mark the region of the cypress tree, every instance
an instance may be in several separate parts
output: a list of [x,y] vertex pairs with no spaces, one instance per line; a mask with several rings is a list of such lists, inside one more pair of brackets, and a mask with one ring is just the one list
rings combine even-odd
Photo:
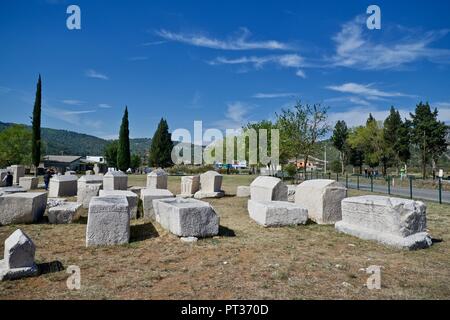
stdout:
[[149,159],[149,163],[151,166],[164,168],[172,165],[171,155],[173,144],[169,130],[168,125],[166,120],[162,118],[159,123],[156,131],[152,139],[150,150]]
[[41,78],[40,73],[37,84],[35,100],[33,111],[32,124],[32,163],[35,167],[35,176],[37,176],[37,169],[40,163],[41,157],[41,99],[42,101],[41,92]]
[[118,169],[125,172],[130,167],[131,157],[130,153],[129,130],[128,111],[126,106],[122,121],[119,134],[118,148],[117,153],[117,163]]

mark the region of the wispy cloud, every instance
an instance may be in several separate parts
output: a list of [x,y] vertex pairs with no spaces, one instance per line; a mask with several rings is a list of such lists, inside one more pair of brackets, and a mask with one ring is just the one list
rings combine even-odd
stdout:
[[246,28],[240,28],[238,33],[225,39],[220,39],[207,36],[207,35],[195,33],[191,34],[173,32],[163,29],[156,31],[156,34],[166,40],[178,42],[194,46],[224,50],[253,50],[257,49],[268,50],[288,50],[292,49],[290,45],[275,40],[257,41],[249,39],[251,35],[250,31]]
[[150,46],[159,45],[169,42],[167,41],[162,40],[160,41],[155,41],[147,42],[140,44],[143,46]]
[[84,102],[84,101],[69,99],[65,100],[62,100],[63,103],[69,105],[74,105],[79,106],[85,103]]
[[248,122],[248,116],[249,111],[254,107],[241,101],[237,101],[233,102],[227,104],[227,110],[224,115],[224,119],[214,122],[214,125],[223,130],[228,129],[239,129]]
[[48,115],[48,116],[77,126],[84,125],[92,126],[93,123],[89,120],[83,121],[82,115],[88,114],[96,112],[95,110],[81,110],[77,111],[69,110],[48,106],[44,106],[42,111]]
[[450,30],[441,30],[424,32],[420,32],[399,26],[390,28],[392,29],[388,34],[396,35],[401,34],[398,38],[390,40],[383,39],[376,41],[373,35],[366,27],[366,17],[362,16],[358,16],[351,21],[344,24],[341,29],[333,38],[336,47],[334,56],[329,59],[330,64],[334,66],[350,67],[362,70],[379,70],[399,68],[419,60],[425,60],[436,63],[450,63],[450,50],[446,49],[432,48],[433,43],[447,35]]
[[306,79],[306,75],[304,71],[299,69],[299,70],[296,71],[296,74],[298,77],[302,77],[300,78]]
[[287,97],[291,98],[299,95],[296,93],[257,93],[252,96],[253,98],[262,99],[282,98],[286,98]]
[[105,80],[109,80],[109,77],[104,74],[98,72],[92,69],[88,69],[90,70],[86,70],[85,75],[90,78],[93,78]]
[[104,103],[102,103],[97,106],[100,108],[107,109],[112,108],[112,106],[108,104]]
[[333,85],[326,87],[331,90],[336,91],[343,93],[348,93],[363,96],[368,98],[372,97],[379,98],[406,97],[414,97],[416,96],[406,94],[399,92],[390,92],[384,91],[374,88],[372,84],[345,83],[341,85]]

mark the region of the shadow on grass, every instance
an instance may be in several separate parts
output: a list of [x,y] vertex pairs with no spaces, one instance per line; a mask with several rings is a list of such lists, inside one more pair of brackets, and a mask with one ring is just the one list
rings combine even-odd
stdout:
[[63,265],[60,261],[52,261],[52,262],[37,264],[38,270],[40,275],[58,272],[65,270]]
[[236,235],[234,231],[234,230],[228,228],[224,226],[219,226],[219,234],[217,235],[224,237],[235,237]]
[[439,243],[443,242],[444,240],[441,238],[433,238],[431,239],[432,243],[432,244]]
[[150,222],[145,222],[147,223],[136,225],[134,225],[130,226],[130,242],[134,242],[141,241],[148,239],[155,238],[159,236],[159,234],[152,223]]

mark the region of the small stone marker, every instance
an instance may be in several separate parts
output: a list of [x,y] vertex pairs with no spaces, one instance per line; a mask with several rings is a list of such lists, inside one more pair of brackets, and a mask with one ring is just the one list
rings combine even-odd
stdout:
[[67,202],[60,205],[49,208],[47,213],[50,224],[69,224],[76,221],[80,218],[80,209],[82,205],[80,203],[72,202]]
[[86,175],[79,178],[77,182],[77,202],[82,204],[83,208],[89,208],[89,203],[92,197],[99,195],[100,190],[103,185],[103,176],[95,175]]
[[37,177],[23,177],[19,178],[19,186],[25,189],[26,190],[33,190],[38,188],[38,184],[39,180]]
[[199,191],[200,187],[200,178],[199,174],[194,176],[185,176],[181,177],[181,192],[180,196],[183,197],[193,197],[196,192]]
[[57,175],[50,178],[49,193],[49,197],[71,197],[77,195],[77,181],[78,179],[76,175]]
[[250,188],[251,199],[257,201],[287,201],[287,196],[288,190],[286,185],[279,178],[266,176],[259,176],[251,183]]
[[128,184],[128,176],[124,173],[121,171],[110,171],[104,175],[103,178],[103,190],[127,190]]
[[209,171],[200,175],[200,190],[195,193],[194,196],[196,199],[211,198],[219,198],[224,196],[226,194],[221,189],[222,182],[223,176],[215,171]]
[[158,221],[158,217],[155,216],[155,213],[153,209],[153,200],[155,199],[159,199],[172,198],[175,196],[169,190],[163,189],[142,189],[141,192],[141,198],[143,203],[144,217],[144,218],[153,219],[157,221]]
[[239,197],[250,197],[250,187],[248,186],[238,186],[237,189],[236,196]]
[[127,199],[129,205],[130,213],[130,218],[133,219],[137,219],[138,200],[139,200],[137,194],[131,191],[125,190],[100,190],[99,195],[100,197],[119,196],[125,196]]
[[363,196],[346,198],[342,202],[342,220],[335,224],[336,230],[367,240],[373,240],[390,246],[412,250],[426,248],[431,246],[432,242],[430,237],[426,231],[426,205],[420,201],[382,196],[369,195]]
[[342,215],[341,212],[341,202],[346,196],[346,188],[340,183],[333,180],[323,179],[318,179],[316,180],[309,180],[304,182],[297,186],[295,194],[295,203],[304,206],[308,211],[308,215],[310,219],[319,224],[333,224],[341,220]]
[[158,168],[147,175],[147,185],[146,183],[147,188],[160,189],[167,189],[167,185],[168,177],[167,173],[162,169]]
[[47,203],[47,192],[29,192],[27,193],[16,193],[0,196],[0,225],[31,223],[38,222],[43,217]]
[[0,260],[0,281],[20,279],[20,278],[34,276],[38,275],[38,268],[34,261],[35,253],[35,246],[31,239],[21,230],[18,229],[6,239],[4,247],[4,260]]
[[103,246],[125,244],[129,242],[130,234],[130,215],[128,202],[125,196],[107,196],[103,197],[92,197],[89,207],[88,220],[86,232],[86,246]]
[[13,175],[13,184],[18,185],[20,181],[19,180],[20,178],[25,176],[25,167],[22,165],[12,165],[10,168]]
[[248,200],[248,209],[250,217],[258,223],[266,227],[274,227],[304,224],[308,221],[308,212],[306,208],[289,202],[279,201],[262,201]]

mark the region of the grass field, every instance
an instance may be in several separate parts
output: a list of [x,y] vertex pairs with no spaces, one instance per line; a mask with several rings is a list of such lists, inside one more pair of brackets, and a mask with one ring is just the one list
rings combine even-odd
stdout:
[[[177,237],[168,233],[157,224],[142,220],[133,221],[131,243],[123,246],[92,248],[85,248],[86,218],[73,225],[57,225],[41,224],[0,227],[0,250],[3,251],[3,241],[17,228],[22,228],[33,240],[37,246],[36,259],[40,264],[58,260],[65,266],[74,265],[81,267],[81,291],[69,291],[66,286],[66,280],[69,275],[64,271],[45,274],[38,277],[0,283],[0,299],[446,299],[450,298],[450,206],[428,202],[428,227],[433,238],[442,239],[427,250],[403,251],[385,247],[376,243],[337,233],[332,226],[320,226],[312,223],[302,226],[269,229],[261,227],[249,219],[246,207],[247,199],[229,196],[220,199],[207,200],[213,205],[220,217],[220,236],[201,240],[193,244],[182,243]],[[381,272],[382,290],[368,290],[365,285],[368,276],[364,269],[371,265],[382,266]],[[248,185],[254,177],[250,176],[225,176],[223,186],[228,195],[234,194],[237,185]],[[176,194],[180,192],[180,177],[169,177],[169,189]],[[145,176],[130,176],[129,185],[145,185]],[[349,196],[363,193],[351,190]]]

